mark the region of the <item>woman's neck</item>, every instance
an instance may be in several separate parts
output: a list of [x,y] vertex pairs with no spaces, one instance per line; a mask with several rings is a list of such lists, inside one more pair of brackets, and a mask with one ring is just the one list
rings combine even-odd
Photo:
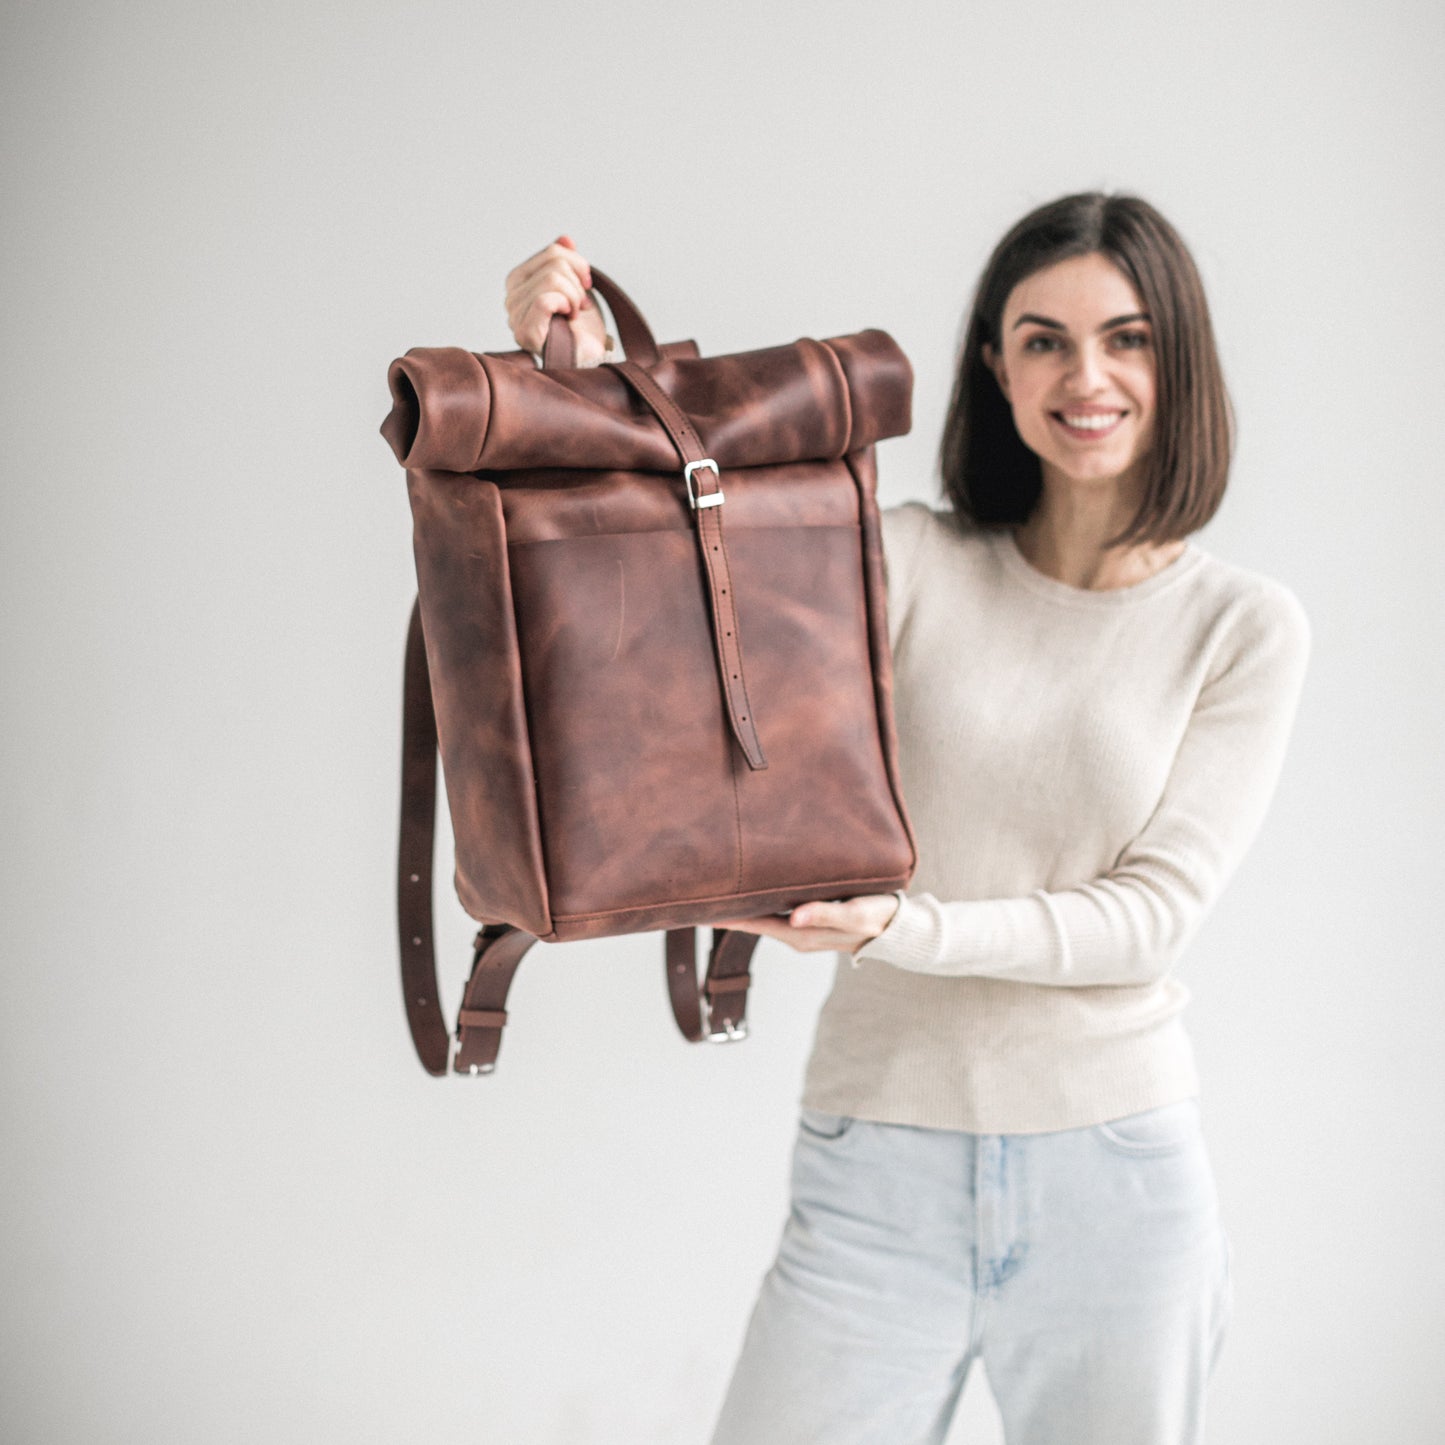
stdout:
[[1080,487],[1073,485],[1051,487],[1046,484],[1032,515],[1014,531],[1020,552],[1036,570],[1065,584],[1085,590],[1113,590],[1136,585],[1166,567],[1182,553],[1186,545],[1183,540],[1109,547],[1106,542],[1126,528],[1138,508],[1138,499],[1119,486]]

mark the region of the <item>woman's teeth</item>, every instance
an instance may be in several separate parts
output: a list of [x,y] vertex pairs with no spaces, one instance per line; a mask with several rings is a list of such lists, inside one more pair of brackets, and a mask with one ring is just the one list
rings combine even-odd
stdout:
[[1060,417],[1068,426],[1083,430],[1105,430],[1120,419],[1122,412],[1111,412],[1106,414],[1073,415],[1060,412]]

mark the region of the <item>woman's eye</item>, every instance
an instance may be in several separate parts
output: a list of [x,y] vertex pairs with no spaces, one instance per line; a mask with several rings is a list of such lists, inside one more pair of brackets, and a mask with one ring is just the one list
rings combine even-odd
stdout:
[[1055,350],[1060,343],[1056,337],[1043,333],[1038,333],[1025,340],[1023,349],[1027,352],[1041,353]]
[[1144,331],[1125,331],[1114,334],[1114,340],[1119,349],[1141,349],[1147,347],[1150,343],[1150,338],[1148,333]]

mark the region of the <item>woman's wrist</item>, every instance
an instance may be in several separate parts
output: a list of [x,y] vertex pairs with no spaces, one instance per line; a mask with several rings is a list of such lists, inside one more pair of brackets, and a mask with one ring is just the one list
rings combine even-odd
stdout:
[[[604,350],[602,355],[596,359],[580,360],[574,363],[583,369],[624,360],[624,356],[613,336],[609,333],[604,338]],[[530,352],[536,368],[540,369],[544,366],[541,352]]]

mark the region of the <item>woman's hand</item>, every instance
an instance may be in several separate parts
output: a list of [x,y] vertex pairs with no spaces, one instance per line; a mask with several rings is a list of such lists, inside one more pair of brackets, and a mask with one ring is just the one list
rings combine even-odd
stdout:
[[800,951],[845,951],[853,953],[884,931],[893,918],[899,905],[895,894],[863,895],[841,901],[815,901],[797,906],[786,919],[773,915],[716,923],[713,927],[748,932],[778,938]]
[[505,302],[509,324],[519,347],[540,354],[553,314],[566,315],[573,336],[577,366],[597,365],[605,354],[607,339],[602,315],[588,294],[592,281],[589,264],[576,250],[571,238],[565,235],[514,268],[507,276]]

